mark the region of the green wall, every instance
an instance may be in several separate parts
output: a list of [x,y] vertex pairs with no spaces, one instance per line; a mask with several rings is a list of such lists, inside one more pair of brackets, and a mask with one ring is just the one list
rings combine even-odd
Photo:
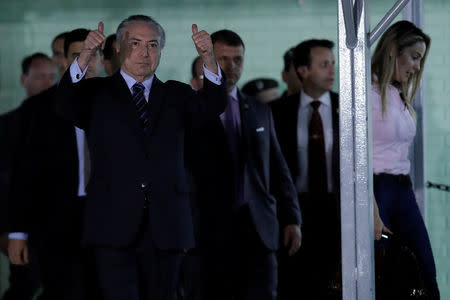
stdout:
[[[188,83],[191,61],[196,54],[191,38],[191,23],[197,23],[199,27],[211,33],[222,28],[232,29],[240,34],[246,44],[246,59],[241,84],[255,77],[265,76],[277,79],[281,85],[280,90],[284,89],[280,75],[282,67],[282,56],[286,49],[307,38],[326,38],[337,42],[337,27],[336,23],[337,1],[331,0],[178,0],[119,1],[115,0],[68,0],[64,1],[48,0],[0,0],[0,105],[0,113],[16,107],[24,99],[24,92],[19,83],[21,59],[32,52],[41,51],[50,55],[50,43],[53,37],[60,32],[80,27],[95,28],[100,20],[105,23],[105,34],[113,33],[121,20],[131,14],[149,14],[159,21],[166,30],[167,42],[157,74],[162,80],[175,79]],[[424,0],[424,29],[432,38],[432,46],[425,72],[426,140],[426,180],[450,184],[450,133],[450,103],[447,98],[450,92],[450,56],[447,51],[450,46],[450,0]],[[437,264],[439,282],[443,299],[450,299],[450,193],[429,190],[426,217]],[[372,0],[370,4],[370,15],[372,29],[396,0]]]

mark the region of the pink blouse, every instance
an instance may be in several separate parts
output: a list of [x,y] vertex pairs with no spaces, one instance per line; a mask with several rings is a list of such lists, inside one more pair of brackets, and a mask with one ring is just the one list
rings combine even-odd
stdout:
[[373,83],[371,92],[372,108],[373,166],[373,174],[386,173],[397,175],[400,174],[409,174],[410,168],[410,162],[408,158],[409,147],[414,139],[416,132],[416,125],[414,120],[406,106],[402,100],[398,89],[391,85],[388,86],[387,95],[387,106],[384,116],[382,112],[381,96],[378,86]]

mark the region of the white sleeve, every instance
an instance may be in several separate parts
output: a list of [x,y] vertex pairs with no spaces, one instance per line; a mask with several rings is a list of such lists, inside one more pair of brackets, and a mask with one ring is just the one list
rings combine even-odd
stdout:
[[221,85],[222,81],[222,76],[219,64],[216,62],[217,63],[218,71],[219,74],[218,75],[212,72],[207,69],[205,64],[203,64],[203,68],[205,77],[210,81],[216,84],[217,85]]

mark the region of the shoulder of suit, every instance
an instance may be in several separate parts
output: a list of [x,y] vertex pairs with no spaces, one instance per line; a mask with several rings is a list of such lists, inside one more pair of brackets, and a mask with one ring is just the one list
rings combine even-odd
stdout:
[[164,85],[169,88],[176,88],[193,89],[188,84],[180,82],[181,81],[172,80],[168,80],[168,81],[161,83]]
[[339,95],[336,93],[332,91],[330,91],[330,98],[333,100],[337,100],[339,99]]
[[263,103],[257,99],[253,97],[247,95],[241,92],[240,93],[239,95],[240,101],[244,101],[244,105],[245,103],[248,105],[258,110],[267,110],[269,109],[269,105],[265,103]]
[[298,102],[300,98],[300,95],[301,94],[297,93],[284,98],[281,98],[271,103],[270,106],[273,112],[288,110],[292,109],[293,106],[297,105]]

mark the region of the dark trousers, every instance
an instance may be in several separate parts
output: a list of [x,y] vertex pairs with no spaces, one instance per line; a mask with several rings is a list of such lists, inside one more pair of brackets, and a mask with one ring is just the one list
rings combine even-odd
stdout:
[[74,199],[65,199],[71,206],[71,210],[69,214],[64,214],[65,220],[60,223],[61,228],[50,234],[45,232],[42,237],[37,234],[30,234],[30,238],[29,242],[36,259],[39,266],[39,271],[42,283],[42,292],[37,300],[95,300],[99,299],[99,294],[98,283],[96,279],[95,269],[92,250],[81,247],[81,234],[85,197],[74,196]]
[[288,249],[282,245],[278,251],[279,265],[279,281],[278,292],[280,300],[317,299],[342,299],[340,287],[341,281],[340,273],[341,269],[340,263],[341,259],[340,226],[340,214],[339,203],[334,195],[330,194],[319,195],[299,194],[300,208],[301,206],[303,219],[302,230],[302,245],[298,252],[292,256],[288,256]]
[[30,263],[25,266],[10,265],[10,286],[4,295],[4,300],[23,300],[32,299],[41,286],[42,290],[37,299],[42,300],[97,300],[99,296],[93,265],[92,257],[86,249],[82,249],[78,246],[70,245],[70,246],[55,242],[55,245],[45,247],[29,248],[29,255]]
[[254,227],[252,219],[249,212],[248,206],[244,206],[236,215],[233,223],[231,243],[224,249],[218,249],[215,251],[207,251],[204,256],[205,268],[205,299],[225,299],[242,300],[246,299],[259,300],[275,300],[277,296],[277,261],[275,252],[267,248],[262,242]]
[[177,300],[200,300],[204,299],[202,292],[202,281],[204,280],[201,266],[202,260],[201,252],[200,254],[197,249],[193,249],[184,256],[181,265],[180,270],[180,274],[179,283],[177,289]]
[[99,299],[99,293],[98,284],[96,278],[92,252],[88,249],[82,249],[79,245],[63,246],[59,245],[59,247],[48,247],[35,250],[37,254],[39,263],[43,290],[37,300],[95,300]]
[[[436,269],[429,238],[426,229],[424,222],[419,210],[409,176],[401,175],[380,174],[374,176],[374,193],[379,209],[380,216],[386,226],[409,247],[416,256],[425,276],[425,280],[428,288],[433,295],[433,299],[439,299],[439,292],[436,279]],[[376,242],[376,247],[389,247],[389,241],[384,241]]]
[[94,248],[94,253],[97,271],[99,277],[100,287],[104,300],[171,300],[175,299],[180,267],[184,254],[182,249],[166,250],[161,250],[156,247],[152,241],[148,211],[142,219],[142,225],[136,241],[128,247],[124,248]]

